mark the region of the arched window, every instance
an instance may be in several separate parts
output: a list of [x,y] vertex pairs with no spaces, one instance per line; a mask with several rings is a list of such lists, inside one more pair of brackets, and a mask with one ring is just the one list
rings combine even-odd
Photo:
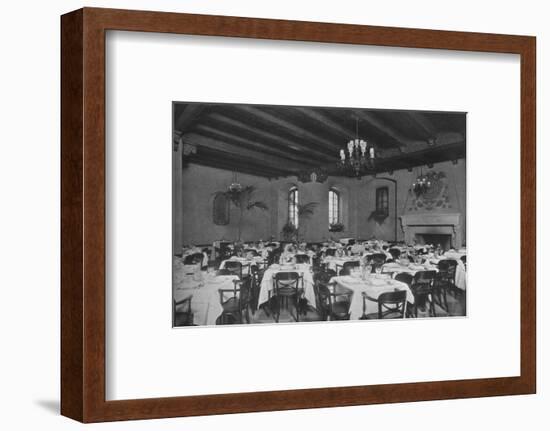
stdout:
[[298,218],[299,220],[298,213],[298,187],[294,186],[290,188],[288,196],[288,219],[297,229],[298,225]]
[[376,210],[379,214],[380,213],[388,214],[389,210],[388,187],[378,187],[376,190]]
[[329,189],[328,202],[329,226],[333,224],[340,223],[340,196],[338,192],[334,189]]

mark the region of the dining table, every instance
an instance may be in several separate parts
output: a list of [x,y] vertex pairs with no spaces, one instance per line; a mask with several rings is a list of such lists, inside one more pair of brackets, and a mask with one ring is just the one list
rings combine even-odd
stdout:
[[381,271],[384,273],[389,273],[394,277],[400,273],[406,273],[414,276],[417,272],[422,271],[438,271],[438,266],[428,262],[424,264],[420,264],[408,262],[406,264],[398,262],[391,262],[383,265]]
[[229,262],[240,262],[242,266],[242,276],[246,276],[250,275],[250,267],[253,265],[260,264],[264,262],[264,258],[260,256],[252,257],[243,257],[233,256],[230,258],[225,260],[220,263],[219,269],[225,269],[226,263]]
[[[365,314],[369,314],[378,313],[378,298],[382,293],[394,291],[406,291],[407,301],[414,305],[414,296],[411,290],[407,284],[394,279],[388,274],[368,274],[364,275],[358,271],[349,275],[332,277],[330,282],[335,284],[335,292],[350,290],[353,291],[350,307],[350,320],[356,320],[361,318]],[[363,298],[363,292],[366,297],[364,302]]]
[[218,276],[214,273],[209,273],[205,271],[201,271],[193,275],[174,272],[174,277],[173,298],[176,304],[186,299],[191,299],[191,311],[193,314],[193,323],[196,325],[215,325],[218,317],[222,314],[223,310],[220,300],[219,289],[232,289],[234,285],[233,281],[239,278],[235,275]]

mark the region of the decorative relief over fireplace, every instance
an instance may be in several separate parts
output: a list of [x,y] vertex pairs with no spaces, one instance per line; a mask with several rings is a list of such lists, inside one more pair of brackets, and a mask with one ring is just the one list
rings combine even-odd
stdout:
[[424,214],[416,214],[404,215],[400,217],[402,227],[404,234],[404,239],[407,244],[412,244],[417,235],[451,235],[451,247],[458,248],[462,246],[462,240],[461,217],[460,213],[438,214]]

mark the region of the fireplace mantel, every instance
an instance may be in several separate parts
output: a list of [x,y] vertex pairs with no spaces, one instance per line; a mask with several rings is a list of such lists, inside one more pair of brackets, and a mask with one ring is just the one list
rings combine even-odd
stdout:
[[448,234],[452,236],[452,243],[454,247],[460,247],[462,243],[461,214],[457,213],[437,213],[435,214],[427,213],[415,214],[404,215],[400,217],[405,241],[408,244],[412,244],[416,234]]

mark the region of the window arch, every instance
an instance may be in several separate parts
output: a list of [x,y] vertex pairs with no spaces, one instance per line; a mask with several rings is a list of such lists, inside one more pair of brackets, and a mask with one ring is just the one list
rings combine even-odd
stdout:
[[341,199],[340,194],[335,188],[330,188],[328,196],[328,206],[329,226],[333,224],[340,223],[341,221]]
[[298,207],[298,202],[299,204],[298,195],[298,189],[295,185],[289,189],[288,198],[288,219],[297,229],[299,220]]

